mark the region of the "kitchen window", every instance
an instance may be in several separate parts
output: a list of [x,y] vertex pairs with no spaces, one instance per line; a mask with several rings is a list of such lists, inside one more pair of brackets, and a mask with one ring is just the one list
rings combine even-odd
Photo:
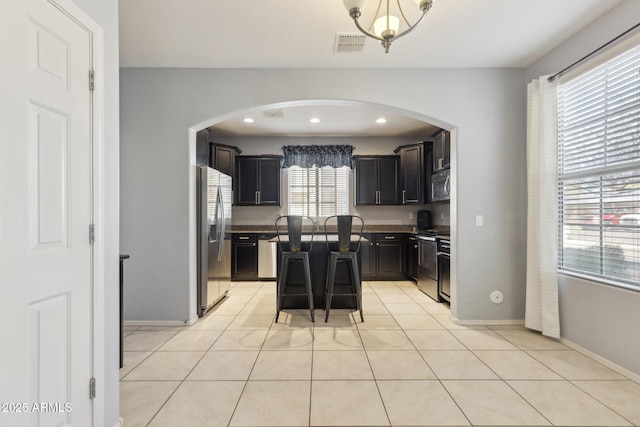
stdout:
[[640,44],[631,49],[569,80],[558,85],[558,226],[558,271],[640,291]]
[[348,214],[349,186],[349,167],[343,167],[335,168],[328,166],[320,168],[316,167],[304,168],[292,165],[289,169],[288,188],[288,214],[293,215],[304,215],[318,218],[336,215]]

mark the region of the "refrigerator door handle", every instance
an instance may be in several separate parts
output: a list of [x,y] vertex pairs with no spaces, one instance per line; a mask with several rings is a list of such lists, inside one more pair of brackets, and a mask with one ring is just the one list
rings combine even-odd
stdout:
[[218,198],[217,209],[219,209],[220,214],[216,214],[218,215],[220,225],[217,238],[218,238],[218,261],[222,261],[222,253],[224,241],[225,232],[226,228],[225,219],[225,209],[223,196],[221,187],[218,187]]
[[218,240],[216,238],[212,238],[211,233],[211,226],[209,226],[208,238],[208,242],[210,243],[214,243]]

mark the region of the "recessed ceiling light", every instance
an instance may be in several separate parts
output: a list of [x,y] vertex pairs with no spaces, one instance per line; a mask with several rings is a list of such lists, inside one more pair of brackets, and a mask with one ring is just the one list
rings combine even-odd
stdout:
[[381,124],[383,124],[387,122],[388,121],[384,118],[383,117],[376,119],[376,123]]
[[320,121],[320,119],[318,118],[314,118],[316,117],[310,119],[311,124],[312,123],[319,123]]
[[254,121],[254,119],[247,117],[248,118],[244,118],[243,121],[243,122],[248,123],[253,123]]

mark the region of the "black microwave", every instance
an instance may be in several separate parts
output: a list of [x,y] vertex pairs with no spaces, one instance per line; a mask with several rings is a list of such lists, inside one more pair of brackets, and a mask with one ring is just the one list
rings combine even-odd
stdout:
[[448,202],[450,199],[450,170],[446,169],[431,176],[431,202]]

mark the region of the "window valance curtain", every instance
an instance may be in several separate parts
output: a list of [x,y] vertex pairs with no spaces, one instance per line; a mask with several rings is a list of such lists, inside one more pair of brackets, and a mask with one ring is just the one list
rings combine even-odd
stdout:
[[352,167],[352,158],[354,147],[350,145],[307,145],[299,146],[283,146],[284,160],[282,168],[288,168],[292,166],[298,166],[304,168],[329,166],[336,168],[345,166]]

